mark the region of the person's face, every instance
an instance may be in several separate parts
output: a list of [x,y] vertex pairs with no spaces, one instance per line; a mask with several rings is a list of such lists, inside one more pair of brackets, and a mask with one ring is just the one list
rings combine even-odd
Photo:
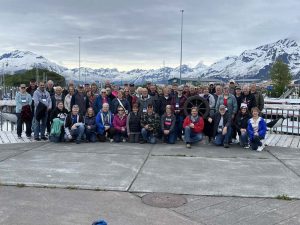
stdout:
[[148,91],[147,90],[143,90],[142,92],[142,96],[145,97],[149,96],[148,95]]
[[228,88],[224,88],[224,94],[227,95],[229,94],[229,89]]
[[184,89],[185,92],[189,92],[189,87],[187,86],[185,86]]
[[153,94],[156,90],[156,87],[152,85],[151,87],[150,85],[150,90]]
[[110,95],[111,93],[111,89],[110,88],[106,88],[107,95]]
[[216,87],[216,93],[217,95],[221,95],[222,93],[222,88],[220,87]]
[[63,108],[63,103],[61,102],[57,105],[58,109],[62,110]]
[[101,95],[102,97],[106,97],[107,95],[107,91],[101,91]]
[[183,91],[182,89],[178,89],[177,91],[179,96],[181,96]]
[[69,88],[69,94],[72,95],[73,95],[75,91],[74,92],[74,88]]
[[47,84],[48,89],[52,89],[53,87],[53,83],[49,82]]
[[236,89],[235,91],[237,95],[240,95],[241,93],[241,89]]
[[196,109],[192,109],[191,113],[193,117],[197,116],[198,115],[198,111]]
[[253,117],[258,117],[259,113],[257,110],[253,110],[252,113]]
[[135,91],[135,87],[134,86],[130,86],[130,91],[133,92]]
[[88,111],[88,115],[90,118],[93,114],[93,109],[89,108]]
[[129,88],[126,88],[124,91],[124,92],[127,97],[130,93]]
[[223,115],[225,114],[226,110],[222,108],[223,109],[219,109],[220,114]]
[[172,89],[177,92],[178,88],[178,86],[176,85],[174,85],[173,84]]
[[83,90],[85,90],[81,87],[79,87],[78,90],[79,93],[83,93]]
[[123,92],[119,91],[118,94],[118,98],[121,99],[123,98]]
[[163,92],[164,96],[168,96],[169,94],[169,90],[170,89],[167,88],[163,89]]
[[62,89],[60,88],[56,88],[55,92],[57,95],[61,95],[62,91]]
[[203,91],[203,92],[205,95],[209,94],[209,92],[208,88],[205,88]]
[[250,94],[249,93],[249,88],[248,87],[244,87],[243,89],[243,93],[246,95]]
[[90,97],[92,93],[90,92],[92,91],[89,91],[86,93],[87,97]]
[[241,110],[242,114],[244,114],[248,111],[247,110],[244,106]]
[[147,112],[151,114],[152,112],[153,114],[153,107],[148,107],[147,110]]
[[79,111],[79,108],[77,107],[73,107],[72,109],[72,113],[73,115],[77,115]]
[[190,89],[190,93],[195,93],[195,88],[191,87]]
[[105,105],[104,107],[103,105],[102,111],[104,112],[108,112],[109,108],[109,106]]
[[171,106],[167,106],[166,108],[166,112],[167,114],[171,114],[172,110],[171,111]]
[[136,107],[135,107],[131,110],[133,110],[133,112],[137,113],[138,112],[138,108]]
[[94,85],[91,87],[93,92],[96,92],[97,90],[97,86]]
[[251,92],[256,92],[256,85],[251,85]]
[[25,85],[21,85],[20,87],[20,91],[21,93],[25,93],[26,91],[26,86]]
[[119,109],[118,107],[118,113],[119,115],[123,115],[125,111],[124,110],[121,106]]
[[229,85],[232,87],[235,86],[235,83],[232,82],[231,81]]
[[39,89],[42,91],[46,90],[45,89],[45,84],[44,83],[40,83],[39,85]]
[[36,83],[37,82],[30,82],[30,86],[33,87],[35,87]]

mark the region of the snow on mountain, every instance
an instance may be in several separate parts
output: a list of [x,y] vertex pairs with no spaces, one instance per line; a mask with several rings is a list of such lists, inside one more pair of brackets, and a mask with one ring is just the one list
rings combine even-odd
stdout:
[[4,69],[6,73],[11,74],[21,71],[28,70],[35,68],[47,69],[51,71],[53,71],[57,73],[61,73],[66,70],[67,70],[67,68],[60,66],[55,63],[52,62],[40,55],[35,54],[29,51],[22,51],[16,50],[14,51],[9,53],[3,54],[0,58],[0,65],[5,64]]
[[298,78],[300,75],[300,48],[298,44],[293,40],[288,39],[284,39],[278,41],[274,43],[263,45],[252,50],[246,50],[239,56],[227,57],[213,64],[206,70],[202,72],[201,77],[221,77],[229,79],[232,78],[243,78],[241,77],[252,78],[267,79],[269,70],[274,62],[279,59],[288,65],[290,69],[293,76]]
[[[279,58],[288,65],[294,78],[300,78],[300,46],[293,40],[287,39],[283,39],[274,43],[263,45],[251,50],[246,50],[238,56],[228,56],[216,62],[208,67],[201,62],[193,68],[186,65],[182,65],[182,78],[195,78],[200,77],[226,79],[251,78],[268,79],[268,73],[273,63]],[[179,77],[180,72],[179,67],[174,68],[168,67],[147,70],[137,69],[125,72],[118,71],[117,69],[94,69],[81,67],[80,72],[80,80],[87,82],[101,82],[108,80],[117,83],[133,83],[140,84],[149,81],[157,83],[167,83],[168,79],[175,77]],[[41,56],[28,51],[19,51],[17,50],[10,53],[3,54],[0,58],[0,65],[4,64],[5,73],[13,73],[34,68],[44,68],[58,73],[64,76],[68,80],[79,80],[79,72],[78,68],[72,69],[68,69],[58,65]]]

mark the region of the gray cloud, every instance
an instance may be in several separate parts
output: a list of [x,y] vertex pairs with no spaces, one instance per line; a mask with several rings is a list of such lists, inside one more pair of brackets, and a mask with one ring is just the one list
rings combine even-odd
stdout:
[[167,66],[175,66],[179,64],[180,44],[180,9],[184,9],[183,58],[184,63],[195,65],[200,61],[210,63],[228,55],[236,55],[247,49],[256,47],[262,44],[273,42],[279,39],[289,37],[300,41],[300,32],[298,28],[300,24],[300,2],[296,0],[276,1],[267,0],[263,1],[259,0],[242,1],[236,0],[206,0],[202,1],[194,0],[177,1],[157,0],[94,0],[80,1],[66,0],[62,1],[54,0],[42,1],[2,0],[0,10],[0,29],[5,32],[0,32],[0,54],[15,49],[30,50],[69,67],[76,66],[78,57],[78,36],[82,37],[82,61],[83,66],[102,67],[118,67],[122,69],[161,67],[164,59]]

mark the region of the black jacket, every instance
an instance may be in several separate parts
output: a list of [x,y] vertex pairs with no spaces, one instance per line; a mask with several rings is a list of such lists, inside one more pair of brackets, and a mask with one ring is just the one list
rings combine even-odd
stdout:
[[256,107],[257,104],[256,103],[255,96],[252,94],[250,93],[247,95],[242,94],[241,103],[243,103],[247,104],[248,109],[250,112],[253,107]]
[[239,112],[236,117],[234,122],[234,126],[235,126],[237,131],[240,136],[241,134],[240,129],[247,129],[248,124],[248,120],[251,118],[249,113],[247,111],[244,115],[240,112]]
[[[212,119],[213,119],[214,125],[213,132],[213,136],[216,136],[218,132],[218,126],[221,119],[221,115],[218,111],[217,113],[215,113]],[[228,112],[227,110],[223,116],[223,126],[230,127],[231,125],[231,117]]]
[[47,106],[41,102],[40,101],[37,107],[35,112],[35,116],[38,121],[44,117],[46,115],[47,111]]

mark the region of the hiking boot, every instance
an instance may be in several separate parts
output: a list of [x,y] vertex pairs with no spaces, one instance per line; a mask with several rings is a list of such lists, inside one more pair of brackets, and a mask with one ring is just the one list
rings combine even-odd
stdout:
[[44,136],[45,137],[41,137],[41,139],[45,141],[49,139],[48,138]]
[[141,144],[145,144],[147,142],[145,140],[141,140],[139,143]]
[[39,138],[34,138],[35,141],[41,141],[41,139]]

